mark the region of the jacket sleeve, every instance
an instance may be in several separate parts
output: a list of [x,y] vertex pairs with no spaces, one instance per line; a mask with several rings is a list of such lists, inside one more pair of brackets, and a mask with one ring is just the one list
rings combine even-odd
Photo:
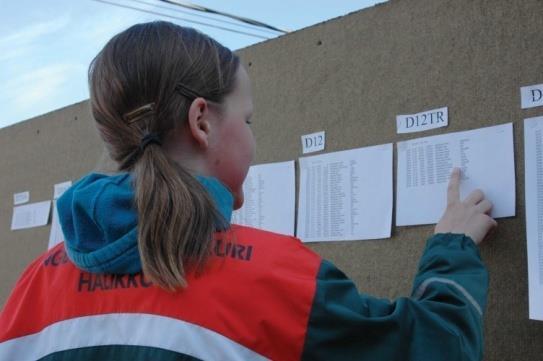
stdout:
[[411,297],[398,299],[393,302],[358,293],[355,284],[328,261],[322,261],[317,278],[317,288],[309,319],[302,360],[481,360],[483,345],[482,327],[488,284],[488,274],[480,258],[478,248],[470,238],[462,234],[435,234],[428,241],[419,265]]

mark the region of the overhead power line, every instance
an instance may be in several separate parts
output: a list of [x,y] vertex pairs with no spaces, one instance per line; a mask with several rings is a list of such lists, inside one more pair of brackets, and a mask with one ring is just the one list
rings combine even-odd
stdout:
[[217,22],[234,26],[252,30],[266,32],[270,34],[277,35],[277,32],[266,28],[257,27],[243,23],[231,21],[226,20],[204,15],[198,14],[193,11],[185,11],[176,7],[162,6],[155,3],[152,3],[140,0],[126,0],[128,1],[135,2],[141,4],[147,5],[166,10],[173,11],[183,14],[187,15]]
[[207,13],[210,13],[227,17],[255,26],[261,27],[269,29],[283,33],[288,33],[289,31],[278,28],[265,23],[248,18],[235,15],[215,10],[185,1],[179,0],[160,0],[160,1],[176,5],[190,9]]
[[183,18],[167,14],[165,14],[153,11],[130,6],[116,3],[104,0],[91,0],[98,2],[110,5],[142,12],[155,15],[187,22],[199,25],[217,29],[231,32],[245,35],[266,40],[270,38],[260,35],[238,30],[216,25],[203,22],[191,19]]

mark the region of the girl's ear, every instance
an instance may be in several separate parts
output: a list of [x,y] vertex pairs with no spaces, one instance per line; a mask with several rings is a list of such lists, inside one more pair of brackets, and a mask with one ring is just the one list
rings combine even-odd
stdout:
[[207,149],[209,143],[209,139],[210,125],[209,118],[210,114],[208,102],[203,98],[199,97],[194,100],[191,105],[189,109],[188,116],[188,122],[191,136],[202,148]]

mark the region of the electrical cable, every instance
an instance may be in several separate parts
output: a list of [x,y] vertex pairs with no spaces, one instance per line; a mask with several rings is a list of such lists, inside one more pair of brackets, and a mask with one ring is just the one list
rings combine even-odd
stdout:
[[289,31],[278,28],[265,23],[248,18],[243,17],[215,10],[195,4],[186,1],[178,0],[158,0],[160,1],[199,11],[209,13],[215,14],[227,17],[246,23],[256,26],[265,28],[269,29],[283,33],[288,33]]
[[228,28],[221,26],[184,18],[179,17],[161,13],[153,11],[120,4],[104,0],[91,0],[93,1],[111,5],[151,14],[155,15],[169,18],[183,21],[200,25],[217,29],[231,32],[244,35],[250,36],[261,39],[267,40],[270,38],[263,36],[243,31]]
[[130,1],[142,4],[151,6],[162,9],[167,10],[178,12],[187,15],[205,19],[225,24],[231,25],[248,29],[258,31],[266,32],[270,34],[277,35],[277,32],[266,28],[257,27],[249,25],[242,23],[225,20],[203,15],[188,11],[184,11],[180,9],[166,6],[161,6],[157,4],[153,3],[146,2],[141,0],[125,0]]

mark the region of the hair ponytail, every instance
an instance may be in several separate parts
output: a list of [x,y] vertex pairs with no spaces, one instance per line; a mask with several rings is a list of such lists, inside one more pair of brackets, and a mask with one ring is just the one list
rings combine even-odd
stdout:
[[135,25],[111,39],[93,61],[89,69],[90,99],[93,116],[112,159],[119,164],[119,170],[132,172],[138,218],[138,242],[143,272],[149,280],[166,289],[173,289],[187,286],[186,276],[190,270],[201,270],[210,255],[215,230],[224,221],[207,192],[196,178],[168,157],[160,145],[160,139],[173,129],[183,126],[192,100],[186,93],[178,90],[180,84],[205,98],[219,103],[234,88],[234,77],[240,62],[236,55],[210,38],[190,28],[185,28],[166,22],[155,22]]
[[162,287],[169,289],[186,286],[187,267],[202,268],[209,255],[216,223],[220,216],[215,209],[212,201],[205,190],[195,178],[167,157],[161,148],[155,144],[149,144],[133,168],[134,179],[135,201],[140,221],[138,228],[138,242],[144,274],[148,279]]

